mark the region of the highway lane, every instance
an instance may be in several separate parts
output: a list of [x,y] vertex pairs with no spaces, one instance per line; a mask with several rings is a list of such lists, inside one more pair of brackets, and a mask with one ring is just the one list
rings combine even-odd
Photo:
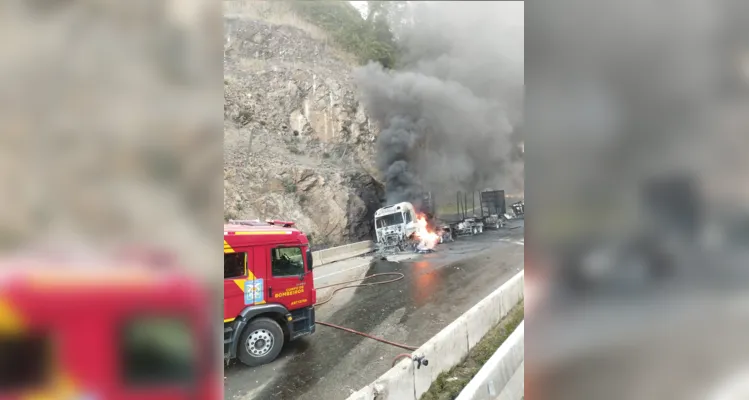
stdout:
[[[406,278],[391,284],[345,290],[336,295],[333,301],[320,307],[317,312],[318,320],[344,326],[414,346],[419,346],[523,268],[524,256],[522,221],[512,230],[487,231],[483,234],[439,246],[436,252],[397,262],[375,259],[368,267],[354,268],[340,276],[341,280],[351,279],[350,274],[360,270],[359,275],[387,272],[403,272]],[[370,339],[318,325],[316,333],[310,337],[288,344],[276,362],[252,369],[235,362],[225,369],[225,399],[280,399],[329,400],[344,399],[389,369],[393,358],[403,350]],[[334,276],[327,276],[324,283],[335,281]]]

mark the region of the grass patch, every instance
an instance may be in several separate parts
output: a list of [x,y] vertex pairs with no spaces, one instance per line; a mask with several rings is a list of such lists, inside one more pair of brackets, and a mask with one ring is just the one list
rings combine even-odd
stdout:
[[268,1],[246,0],[223,1],[223,13],[225,17],[234,17],[264,20],[272,24],[290,26],[306,31],[312,38],[326,43],[331,40],[350,57],[342,57],[348,60],[353,56],[361,64],[371,60],[376,61],[389,68],[394,66],[399,51],[388,23],[388,15],[406,2],[370,2],[371,14],[365,20],[353,5],[345,1],[305,0],[280,0]]
[[422,395],[421,400],[454,400],[464,388],[501,345],[524,319],[524,304],[521,300],[497,326],[493,327],[469,353],[464,361],[446,372],[441,373],[432,384],[427,392]]

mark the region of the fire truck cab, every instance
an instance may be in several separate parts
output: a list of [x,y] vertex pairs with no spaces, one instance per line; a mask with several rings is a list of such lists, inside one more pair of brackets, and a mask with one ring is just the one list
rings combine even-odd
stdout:
[[148,399],[157,400],[216,399],[219,388],[215,383],[219,376],[214,366],[215,354],[206,344],[213,340],[210,324],[209,292],[192,278],[173,273],[132,272],[130,268],[117,272],[97,263],[86,271],[57,262],[7,262],[16,272],[4,272],[0,279],[0,398],[39,399]]
[[227,362],[235,357],[248,366],[257,366],[271,362],[277,357],[285,343],[313,333],[315,329],[315,314],[314,305],[316,301],[312,270],[313,264],[312,255],[306,235],[293,227],[294,223],[287,221],[230,221],[224,228],[224,355]]

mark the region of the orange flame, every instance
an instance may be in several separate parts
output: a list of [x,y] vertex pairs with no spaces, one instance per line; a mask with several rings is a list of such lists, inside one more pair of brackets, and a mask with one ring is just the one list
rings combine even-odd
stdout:
[[429,230],[425,215],[420,213],[417,215],[416,226],[417,229],[415,233],[416,238],[420,241],[419,247],[428,249],[432,249],[439,243],[440,239],[440,235],[434,232]]

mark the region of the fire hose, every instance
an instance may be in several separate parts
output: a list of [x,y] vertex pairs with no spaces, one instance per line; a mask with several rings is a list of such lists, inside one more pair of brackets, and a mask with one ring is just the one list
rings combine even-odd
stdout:
[[[397,272],[389,272],[387,273],[380,273],[369,275],[359,279],[341,282],[334,284],[317,287],[315,288],[318,290],[341,285],[345,285],[337,288],[323,301],[315,303],[316,307],[327,303],[332,300],[335,294],[341,290],[346,289],[371,286],[392,283],[404,279],[404,274]],[[371,339],[396,347],[411,351],[415,351],[419,348],[391,341],[349,328],[321,321],[316,321],[317,324],[337,329]],[[403,353],[396,356],[393,362],[393,366],[402,358],[408,357],[417,362],[417,369],[422,365],[427,366],[429,361],[422,356],[416,356],[412,354]],[[363,281],[367,279],[382,276],[396,276],[395,278],[376,282],[366,283],[360,283],[352,285],[346,285],[346,284]]]
[[377,282],[365,283],[361,283],[354,285],[343,286],[336,289],[332,292],[328,298],[321,302],[318,302],[314,305],[319,306],[331,301],[335,294],[339,291],[344,289],[370,286],[391,283],[404,279],[404,274],[397,272],[390,272],[386,273],[380,273],[369,275],[359,279],[341,282],[334,284],[317,287],[315,288],[318,290],[340,285],[344,285],[349,283],[358,282],[371,278],[381,276],[398,276],[395,278]]

